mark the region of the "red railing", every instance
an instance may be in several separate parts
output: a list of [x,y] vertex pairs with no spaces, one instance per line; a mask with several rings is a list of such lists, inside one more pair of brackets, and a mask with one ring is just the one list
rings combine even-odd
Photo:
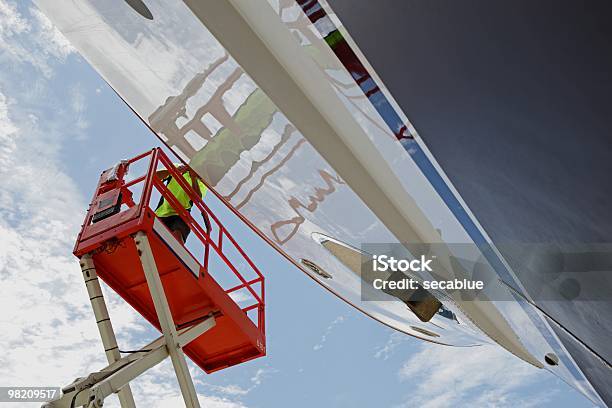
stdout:
[[[228,295],[242,289],[246,289],[252,298],[253,303],[241,308],[247,315],[250,310],[257,310],[257,327],[265,334],[265,292],[264,277],[250,258],[204,201],[189,184],[164,152],[159,147],[123,162],[127,170],[137,162],[150,157],[150,161],[146,173],[128,182],[121,180],[122,203],[132,210],[136,207],[138,214],[142,214],[147,207],[153,212],[154,208],[150,208],[154,188],[164,198],[188,226],[195,237],[204,247],[204,260],[200,264],[207,273],[209,272],[210,251],[214,252],[240,281],[238,285],[224,289]],[[193,207],[201,212],[206,229],[196,221],[189,211],[182,206],[160,178],[156,174],[161,165],[188,195],[193,203]],[[234,247],[256,275],[254,279],[246,280],[224,251],[224,241],[228,241]],[[134,188],[144,182],[138,205],[133,200]],[[214,240],[213,235],[215,230],[219,232]],[[87,225],[93,221],[88,217]],[[259,283],[259,291],[255,288]],[[221,205],[227,205],[220,200]],[[193,255],[186,246],[188,252]]]

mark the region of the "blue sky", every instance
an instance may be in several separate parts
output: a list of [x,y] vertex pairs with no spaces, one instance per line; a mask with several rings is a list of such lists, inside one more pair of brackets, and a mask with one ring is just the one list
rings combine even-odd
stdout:
[[[0,309],[0,385],[63,386],[76,377],[104,366],[104,357],[72,247],[100,170],[159,144],[155,138],[39,11],[31,3],[0,0],[0,180]],[[584,397],[547,372],[531,367],[498,348],[488,347],[460,350],[422,343],[378,324],[329,294],[229,216],[224,219],[267,277],[267,322],[268,356],[209,376],[192,367],[203,406],[224,408],[293,406],[298,407],[336,407],[487,406],[592,407]],[[146,406],[181,406],[178,386],[172,378],[171,365],[167,361],[134,384],[136,400]],[[133,348],[144,344],[158,335],[115,295],[106,290],[111,315],[122,347]],[[117,406],[113,399],[108,406]]]

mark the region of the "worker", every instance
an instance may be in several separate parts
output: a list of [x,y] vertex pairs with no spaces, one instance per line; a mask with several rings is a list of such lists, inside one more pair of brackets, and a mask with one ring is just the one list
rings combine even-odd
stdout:
[[[156,209],[155,213],[178,240],[184,244],[190,232],[190,229],[186,222],[181,218],[169,202],[162,196]],[[190,213],[193,203],[189,196],[172,176],[167,169],[157,170],[156,174],[166,185],[169,190],[183,207]],[[199,197],[203,198],[207,191],[206,185],[202,182],[197,174],[185,165],[176,165],[178,172],[182,174],[184,179],[190,184],[195,192]]]

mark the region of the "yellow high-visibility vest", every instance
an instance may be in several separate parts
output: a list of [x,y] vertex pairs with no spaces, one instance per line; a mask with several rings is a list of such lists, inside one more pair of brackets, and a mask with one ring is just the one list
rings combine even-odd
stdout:
[[[173,177],[170,177],[170,181],[168,182],[167,187],[174,196],[185,209],[189,211],[193,205],[193,203],[187,194]],[[154,213],[159,217],[168,217],[173,215],[177,215],[177,213],[167,200],[163,198]],[[204,197],[207,191],[207,186],[198,179],[197,181],[200,188],[202,198]],[[188,170],[187,172],[183,173],[183,177],[190,186],[192,186],[192,180]]]

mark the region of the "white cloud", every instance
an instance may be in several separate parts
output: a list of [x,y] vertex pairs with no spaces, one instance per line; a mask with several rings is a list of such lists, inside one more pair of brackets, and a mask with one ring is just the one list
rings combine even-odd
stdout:
[[210,389],[225,395],[239,398],[245,396],[258,387],[263,383],[264,379],[279,371],[272,368],[258,368],[250,379],[251,384],[248,388],[242,387],[236,384],[222,385],[208,384],[202,381],[198,381]]
[[231,297],[233,301],[239,304],[249,301],[252,301],[253,297],[252,296],[248,291],[249,290],[240,290],[232,292],[231,292],[229,296]]
[[278,370],[271,368],[259,368],[253,376],[251,377],[251,381],[253,385],[251,389],[261,385],[265,377],[266,377],[274,373],[278,372]]
[[6,97],[0,93],[0,137],[4,138],[8,138],[12,134],[17,131],[17,128],[10,118],[8,116],[8,103]]
[[43,137],[31,127],[36,121],[26,122],[26,133],[11,117],[4,95],[0,92],[0,177],[4,180],[0,192],[0,308],[3,312],[0,322],[0,343],[7,352],[2,353],[0,368],[0,382],[4,384],[40,385],[55,385],[73,378],[78,371],[86,371],[101,364],[104,360],[96,334],[95,322],[85,317],[90,315],[87,297],[76,260],[71,254],[73,239],[79,227],[85,206],[81,196],[74,183],[58,166],[54,143],[59,141],[52,136]]
[[393,330],[387,342],[384,346],[377,348],[377,349],[374,355],[375,358],[384,360],[388,360],[389,358],[400,344],[410,339],[410,337],[402,333]]
[[[199,395],[199,401],[201,406],[208,408],[247,408],[242,402],[230,400],[226,398],[214,396],[205,396]],[[169,397],[160,399],[156,398],[150,405],[146,405],[147,407],[156,408],[174,408],[183,406],[184,404],[182,397]]]
[[[409,388],[408,397],[402,407],[418,406],[427,408],[432,407],[465,406],[525,407],[540,406],[550,398],[557,391],[548,387],[542,392],[535,392],[526,393],[524,388],[533,385],[536,379],[550,374],[525,363],[498,347],[492,346],[484,346],[468,348],[458,348],[427,344],[421,346],[421,350],[408,359],[399,371],[399,377],[402,382],[408,383]],[[520,397],[526,394],[530,395],[527,400]]]
[[237,396],[243,396],[247,394],[251,391],[251,388],[246,389],[235,384],[231,384],[229,385],[209,385],[209,387],[223,394]]
[[71,98],[70,103],[71,107],[76,114],[81,114],[85,111],[86,107],[86,100],[81,86],[76,85],[71,88],[70,94]]
[[[89,123],[85,117],[85,113],[87,108],[87,102],[83,88],[80,84],[76,84],[71,87],[69,92],[70,98],[70,106],[75,116],[75,119],[72,125],[77,129],[81,131],[85,130],[89,127]],[[80,132],[78,140],[82,140],[86,138],[84,132]]]
[[319,342],[313,346],[313,351],[317,351],[323,348],[324,344],[327,340],[328,337],[336,326],[340,324],[345,320],[344,316],[339,316],[333,321],[332,321],[323,334]]
[[0,20],[3,24],[0,24],[0,33],[4,36],[10,37],[15,34],[26,32],[30,30],[30,25],[18,12],[15,5],[13,3],[9,3],[5,1],[0,1]]
[[62,33],[55,26],[41,11],[36,8],[30,7],[30,13],[39,26],[39,42],[44,52],[52,56],[61,60],[65,59],[67,56],[76,51],[75,49]]
[[4,0],[0,0],[0,61],[15,65],[28,64],[39,70],[47,79],[53,75],[53,64],[64,61],[68,55],[72,54],[75,50],[66,39],[49,20],[36,8],[29,8],[30,19],[20,11],[15,2]]
[[[168,359],[131,384],[137,406],[156,408],[172,408],[184,406],[183,400],[178,388],[178,384],[175,378],[171,362]],[[201,406],[208,408],[246,408],[246,405],[239,401],[232,400],[226,397],[211,395],[205,395],[199,391],[198,396]]]

